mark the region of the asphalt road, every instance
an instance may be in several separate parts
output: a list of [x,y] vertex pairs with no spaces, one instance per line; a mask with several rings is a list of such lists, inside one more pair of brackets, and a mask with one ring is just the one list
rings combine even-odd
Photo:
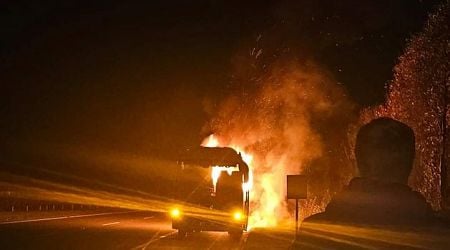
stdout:
[[[241,239],[230,239],[227,233],[215,232],[203,232],[195,234],[185,239],[177,239],[175,230],[171,229],[170,220],[165,215],[147,212],[117,212],[115,213],[102,213],[94,215],[86,215],[52,218],[26,221],[10,223],[0,223],[0,249],[119,249],[269,249],[271,240],[263,240],[255,235],[248,237],[253,233],[244,233]],[[247,241],[253,239],[251,243]],[[277,248],[281,246],[276,244]]]

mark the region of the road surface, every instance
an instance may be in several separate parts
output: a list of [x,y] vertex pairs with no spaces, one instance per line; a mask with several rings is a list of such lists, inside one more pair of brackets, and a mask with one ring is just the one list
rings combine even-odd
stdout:
[[244,233],[241,239],[230,239],[227,233],[215,232],[203,232],[195,234],[188,238],[181,240],[176,238],[176,231],[172,230],[170,222],[166,215],[148,212],[108,212],[102,213],[52,217],[50,214],[45,218],[27,220],[14,222],[0,223],[0,249],[121,249],[268,249],[273,248],[284,249],[288,247],[290,243],[289,239],[272,239],[270,234],[260,233]]

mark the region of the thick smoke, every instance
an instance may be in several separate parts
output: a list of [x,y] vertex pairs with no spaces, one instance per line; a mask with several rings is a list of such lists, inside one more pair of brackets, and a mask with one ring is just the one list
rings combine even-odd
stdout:
[[[275,226],[280,219],[290,216],[285,196],[286,192],[286,174],[304,174],[310,175],[310,198],[303,204],[303,216],[322,210],[330,195],[345,183],[354,171],[345,154],[346,146],[346,127],[353,114],[353,108],[341,86],[327,72],[311,61],[297,59],[293,56],[281,56],[267,64],[257,60],[262,57],[262,49],[252,49],[249,54],[253,61],[244,56],[238,62],[240,71],[234,75],[236,82],[234,92],[221,103],[208,127],[219,139],[221,146],[234,146],[253,156],[252,166],[254,178],[252,194],[250,225],[255,226]],[[250,70],[242,69],[242,67],[250,68]]]

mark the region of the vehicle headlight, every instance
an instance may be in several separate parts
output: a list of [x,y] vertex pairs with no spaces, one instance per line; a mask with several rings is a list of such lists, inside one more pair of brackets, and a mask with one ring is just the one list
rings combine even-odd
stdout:
[[241,221],[244,217],[244,216],[241,211],[235,211],[233,214],[233,219],[236,221]]
[[170,216],[174,219],[179,219],[181,216],[181,212],[179,208],[174,208],[170,210]]

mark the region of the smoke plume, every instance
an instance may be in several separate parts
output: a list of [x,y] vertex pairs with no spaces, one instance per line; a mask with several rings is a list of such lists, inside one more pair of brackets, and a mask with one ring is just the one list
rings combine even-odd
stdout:
[[239,149],[253,157],[250,166],[253,173],[253,187],[251,193],[251,207],[250,226],[274,226],[283,218],[289,217],[289,207],[285,197],[286,193],[286,174],[309,174],[310,198],[302,204],[303,216],[322,210],[330,195],[345,183],[352,174],[352,165],[347,162],[345,154],[346,144],[346,127],[353,114],[353,107],[345,92],[329,73],[310,60],[301,60],[287,53],[268,64],[258,61],[262,56],[263,50],[254,48],[250,52],[248,57],[242,57],[234,62],[241,66],[234,76],[234,88],[232,94],[220,104],[208,128],[219,140],[220,146],[230,146]]

